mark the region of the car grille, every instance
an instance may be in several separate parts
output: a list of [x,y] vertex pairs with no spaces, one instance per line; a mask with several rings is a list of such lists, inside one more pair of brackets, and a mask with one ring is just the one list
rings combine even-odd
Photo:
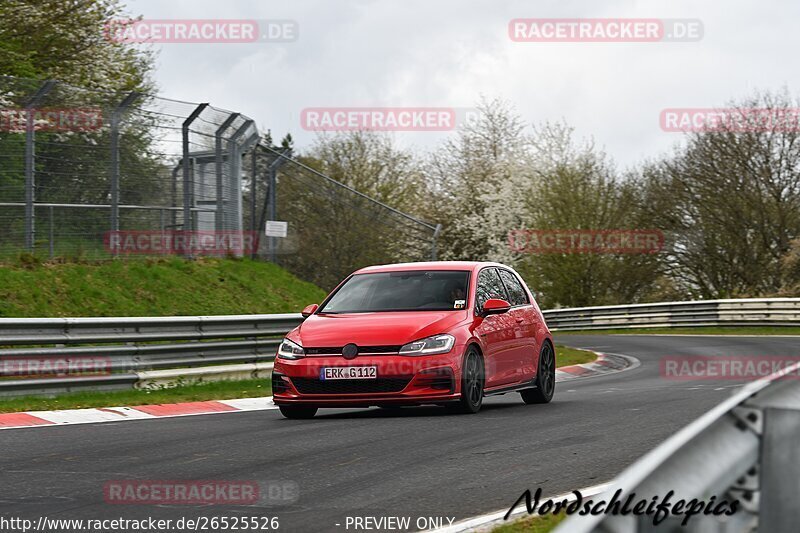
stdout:
[[[359,355],[366,354],[398,353],[401,347],[402,346],[388,345],[383,345],[379,346],[358,346]],[[308,347],[304,348],[306,355],[341,355],[343,347],[339,346],[340,347]]]
[[293,377],[291,380],[297,390],[302,394],[354,394],[377,393],[385,393],[400,392],[407,386],[412,377],[379,378],[373,379],[349,380],[323,380],[308,378],[301,378]]

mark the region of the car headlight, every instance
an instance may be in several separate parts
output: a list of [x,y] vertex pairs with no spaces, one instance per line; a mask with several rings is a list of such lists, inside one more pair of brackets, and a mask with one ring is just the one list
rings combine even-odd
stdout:
[[304,349],[298,344],[286,338],[284,338],[278,349],[278,357],[286,359],[296,359],[304,357],[305,355]]
[[455,339],[452,335],[444,334],[429,337],[409,343],[401,347],[399,353],[402,355],[429,355],[446,353],[450,351],[454,345]]

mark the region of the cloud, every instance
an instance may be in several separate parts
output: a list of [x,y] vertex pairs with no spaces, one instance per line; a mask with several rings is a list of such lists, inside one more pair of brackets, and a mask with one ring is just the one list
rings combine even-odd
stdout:
[[[293,19],[299,23],[299,40],[288,43],[219,44],[159,44],[160,56],[155,76],[164,97],[207,102],[249,115],[278,138],[290,131],[301,148],[313,140],[315,134],[300,129],[300,113],[305,107],[410,106],[470,107],[483,95],[510,100],[526,121],[563,120],[576,127],[578,135],[590,136],[624,167],[669,150],[681,135],[660,131],[659,114],[663,108],[721,106],[733,98],[741,98],[756,89],[778,89],[795,86],[799,75],[791,68],[790,55],[800,43],[793,23],[800,11],[798,3],[783,1],[772,4],[677,0],[567,2],[518,0],[336,0],[230,0],[224,3],[208,0],[130,0],[130,12],[149,18]],[[508,21],[515,18],[580,18],[689,18],[703,20],[704,38],[696,43],[514,43],[507,36]],[[433,148],[447,133],[397,133],[399,142],[423,149]]]

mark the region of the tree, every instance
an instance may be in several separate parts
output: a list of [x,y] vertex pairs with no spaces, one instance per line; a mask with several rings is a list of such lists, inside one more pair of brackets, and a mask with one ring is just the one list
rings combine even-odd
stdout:
[[294,142],[292,137],[290,133],[287,133],[281,141],[281,147],[284,149],[294,150]]
[[432,199],[424,204],[425,218],[442,223],[443,227],[439,242],[440,258],[448,260],[500,260],[507,256],[506,235],[509,228],[519,224],[524,192],[530,185],[528,144],[523,132],[524,124],[508,104],[500,100],[482,100],[477,107],[478,113],[476,119],[461,126],[455,139],[449,140],[431,157],[426,166],[427,185]]
[[[620,177],[605,153],[595,148],[591,142],[574,143],[572,129],[562,123],[544,125],[535,129],[532,138],[535,185],[526,197],[524,220],[528,228],[540,230],[639,230],[652,229],[644,215],[640,183],[630,176]],[[539,296],[540,303],[546,307],[600,305],[632,302],[647,297],[659,272],[658,255],[634,253],[593,253],[567,253],[519,254],[515,261],[516,267]]]
[[[426,257],[430,246],[431,231],[377,202],[401,211],[411,211],[419,202],[419,172],[411,155],[397,148],[389,136],[377,132],[361,131],[319,137],[314,144],[299,160],[311,169],[289,162],[280,168],[280,183],[278,188],[279,218],[288,221],[294,233],[294,239],[286,244],[288,254],[280,256],[280,263],[295,273],[325,288],[331,288],[344,276],[356,269],[371,264],[393,262]],[[316,174],[313,169],[346,186],[342,186]]]
[[4,0],[0,5],[0,74],[58,80],[78,86],[116,91],[142,90],[149,91],[154,87],[150,75],[154,63],[151,51],[112,40],[107,33],[108,25],[119,20],[129,19],[120,0]]
[[688,134],[685,146],[678,148],[673,156],[651,165],[644,172],[649,182],[648,202],[649,216],[660,226],[670,230],[671,238],[667,257],[670,275],[690,293],[702,298],[755,297],[775,294],[783,285],[782,260],[789,252],[792,240],[800,236],[800,130],[777,121],[770,124],[759,123],[750,110],[759,109],[774,117],[791,116],[796,106],[786,94],[757,94],[730,106],[740,118],[740,125],[723,123],[714,131],[705,131]]

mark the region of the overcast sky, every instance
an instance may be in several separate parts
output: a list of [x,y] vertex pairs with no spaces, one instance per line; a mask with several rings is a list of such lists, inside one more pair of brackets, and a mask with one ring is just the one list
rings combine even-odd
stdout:
[[[682,134],[662,132],[658,119],[662,109],[717,107],[758,90],[786,88],[796,96],[800,78],[795,56],[800,47],[800,3],[795,1],[763,2],[664,0],[621,1],[467,0],[127,0],[131,14],[150,19],[292,19],[300,28],[297,41],[282,43],[213,44],[199,43],[151,45],[160,52],[155,77],[163,96],[207,103],[244,113],[255,119],[262,130],[271,129],[276,139],[290,131],[301,148],[309,144],[316,134],[301,128],[301,110],[312,107],[471,107],[481,96],[506,98],[527,122],[565,119],[582,136],[591,136],[623,167],[670,150]],[[514,42],[508,36],[509,21],[518,18],[639,18],[700,19],[704,37],[697,42],[646,42],[572,43]],[[400,132],[394,134],[401,145],[426,150],[434,148],[448,133]]]

